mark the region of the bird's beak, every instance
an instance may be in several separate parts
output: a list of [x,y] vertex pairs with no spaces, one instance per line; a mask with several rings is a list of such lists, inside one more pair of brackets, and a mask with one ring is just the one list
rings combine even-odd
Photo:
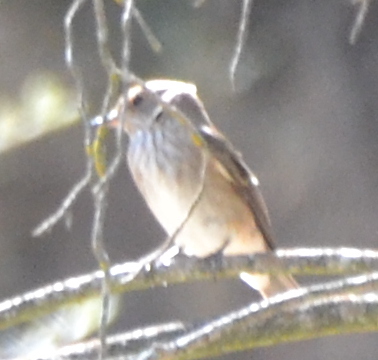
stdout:
[[119,111],[118,108],[114,108],[107,114],[105,116],[99,115],[95,117],[90,121],[90,125],[96,127],[104,124],[108,124],[112,123],[117,119],[119,115]]

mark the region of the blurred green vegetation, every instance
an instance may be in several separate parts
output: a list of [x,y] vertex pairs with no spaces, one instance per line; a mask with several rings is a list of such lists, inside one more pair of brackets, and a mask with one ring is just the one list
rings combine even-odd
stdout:
[[79,121],[75,92],[64,84],[56,75],[50,72],[32,73],[24,82],[18,100],[5,95],[0,96],[0,153],[24,144],[28,142],[36,140],[51,132],[67,127]]

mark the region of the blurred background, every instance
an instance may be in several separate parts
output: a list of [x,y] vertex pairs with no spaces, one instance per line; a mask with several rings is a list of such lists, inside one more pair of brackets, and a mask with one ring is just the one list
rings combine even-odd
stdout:
[[[208,0],[198,9],[189,1],[165,0],[137,0],[138,7],[164,46],[161,54],[152,52],[136,23],[132,30],[132,70],[143,78],[174,78],[195,83],[212,119],[242,153],[246,161],[259,177],[280,247],[331,246],[378,247],[378,120],[378,3],[372,2],[357,43],[351,47],[348,40],[358,8],[346,0],[313,1],[309,0],[256,0],[252,11],[248,38],[236,76],[236,92],[232,92],[228,75],[228,69],[235,42],[241,8],[241,1]],[[76,122],[76,96],[73,81],[64,63],[64,38],[63,19],[71,0],[13,0],[0,2],[0,293],[2,299],[65,277],[95,270],[96,264],[90,248],[90,233],[93,210],[90,191],[84,192],[72,210],[72,225],[70,230],[61,223],[50,233],[40,238],[31,238],[31,230],[58,206],[73,184],[84,174],[85,158],[82,126]],[[124,297],[122,315],[111,331],[131,329],[140,326],[173,319],[196,320],[216,316],[246,304],[259,296],[237,280],[207,283],[195,284],[130,294]],[[124,165],[112,182],[106,226],[107,247],[113,262],[135,259],[158,245],[165,236],[138,194]],[[223,359],[344,359],[372,359],[378,350],[377,336],[373,334],[331,337],[261,349],[221,357]],[[90,2],[78,14],[74,26],[76,59],[82,68],[91,114],[99,111],[106,82],[97,54],[92,6]],[[109,0],[107,10],[111,27],[112,51],[118,57],[122,40],[119,28],[121,7]],[[45,130],[55,126],[59,129],[42,136]]]

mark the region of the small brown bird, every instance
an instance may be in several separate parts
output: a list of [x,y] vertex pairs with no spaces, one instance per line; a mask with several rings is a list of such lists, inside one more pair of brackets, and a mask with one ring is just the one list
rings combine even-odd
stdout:
[[[121,97],[115,109],[111,111],[105,119],[99,117],[95,119],[94,123],[106,122],[114,126],[122,119],[124,128],[129,137],[128,164],[134,180],[150,209],[170,237],[182,226],[175,239],[175,243],[185,255],[203,258],[220,252],[225,256],[252,254],[259,252],[266,252],[274,249],[274,244],[271,225],[266,206],[258,188],[258,180],[248,168],[239,154],[211,122],[193,84],[169,80],[150,80],[142,86],[137,84],[129,88],[127,96]],[[258,291],[266,298],[281,292],[298,287],[297,283],[289,274],[277,274],[268,275],[245,275],[241,278]]]

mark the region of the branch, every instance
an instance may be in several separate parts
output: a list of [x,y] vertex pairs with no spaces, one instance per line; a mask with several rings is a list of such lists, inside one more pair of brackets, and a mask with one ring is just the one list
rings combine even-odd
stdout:
[[[197,359],[215,356],[237,351],[327,336],[334,334],[344,334],[378,330],[378,273],[313,286],[307,289],[296,289],[263,301],[252,303],[247,306],[212,320],[207,320],[196,326],[192,324],[174,323],[162,324],[108,337],[107,346],[108,359],[136,359],[140,360],[177,359]],[[54,359],[68,360],[79,359],[96,359],[99,344],[97,340],[70,346],[58,352]],[[362,295],[352,295],[357,292]]]
[[[147,265],[140,271],[140,262],[127,262],[123,264],[114,265],[111,269],[110,292],[116,294],[148,289],[154,287],[199,281],[236,277],[242,272],[268,273],[276,270],[268,267],[272,254],[256,254],[251,256],[198,259],[194,258],[180,257]],[[100,296],[103,271],[95,271],[95,272],[63,280],[9,299],[0,302],[0,331],[26,321],[30,321],[57,310],[61,307],[77,303],[90,297]],[[360,273],[378,269],[378,252],[373,250],[360,250],[351,248],[331,249],[314,248],[310,249],[278,250],[277,254],[285,268],[290,273],[306,275],[334,275]]]

